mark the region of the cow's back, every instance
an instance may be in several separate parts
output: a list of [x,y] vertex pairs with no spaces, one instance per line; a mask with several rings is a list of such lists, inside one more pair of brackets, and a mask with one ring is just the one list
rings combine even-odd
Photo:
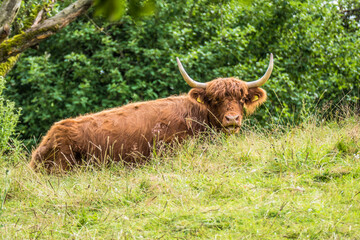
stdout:
[[[122,160],[130,162],[148,157],[155,143],[162,142],[170,142],[176,137],[180,139],[192,134],[201,128],[202,124],[196,123],[206,121],[206,109],[202,108],[195,104],[185,95],[184,96],[172,97],[151,101],[134,103],[96,113],[63,120],[55,123],[44,137],[38,148],[34,151],[31,165],[34,167],[36,162],[40,162],[51,159],[55,160],[62,159],[72,164],[82,160],[87,160],[94,157],[98,160],[103,161],[109,157],[116,161]],[[55,164],[60,165],[61,161]],[[195,119],[194,123],[191,119]]]

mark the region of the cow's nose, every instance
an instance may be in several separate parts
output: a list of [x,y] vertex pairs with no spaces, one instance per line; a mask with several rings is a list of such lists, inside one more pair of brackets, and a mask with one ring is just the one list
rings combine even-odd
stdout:
[[240,116],[237,114],[227,114],[229,115],[225,115],[225,123],[226,127],[228,125],[239,125]]

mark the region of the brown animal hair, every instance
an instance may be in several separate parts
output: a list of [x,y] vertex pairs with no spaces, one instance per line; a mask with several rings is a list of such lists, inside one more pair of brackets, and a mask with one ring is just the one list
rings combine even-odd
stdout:
[[209,87],[205,89],[197,88],[192,89],[188,95],[194,99],[199,99],[203,102],[212,102],[216,103],[226,98],[231,97],[235,99],[244,99],[246,110],[247,108],[247,114],[252,114],[256,109],[259,106],[266,101],[267,96],[266,91],[260,88],[254,88],[248,89],[243,81],[239,80],[235,78],[230,78],[226,79],[219,79],[219,81],[215,81],[211,84],[209,84]]
[[39,145],[33,152],[30,167],[36,169],[43,167],[49,172],[66,171],[74,165],[94,160],[103,162],[108,159],[130,163],[139,162],[144,162],[151,154],[152,149],[160,143],[172,143],[176,138],[180,141],[185,138],[203,132],[209,127],[229,133],[235,133],[239,131],[243,117],[245,107],[248,114],[253,113],[257,107],[266,100],[266,91],[258,87],[266,82],[270,75],[272,68],[272,55],[269,67],[265,75],[258,80],[249,83],[235,78],[219,78],[206,83],[198,83],[190,78],[180,64],[180,71],[184,78],[192,88],[188,94],[150,101],[134,103],[92,114],[62,120],[54,124],[42,139]]
[[[258,87],[249,89],[248,88],[245,82],[235,78],[226,78],[222,79],[216,79],[212,81],[207,83],[208,85],[206,89],[200,88],[193,88],[189,93],[189,97],[202,103],[205,104],[215,118],[211,123],[216,126],[220,127],[224,124],[219,120],[223,119],[226,112],[226,107],[220,105],[229,104],[228,101],[235,101],[235,105],[238,103],[240,107],[240,111],[241,113],[244,107],[246,110],[246,114],[249,115],[253,113],[256,109],[259,106],[266,101],[267,96],[266,91]],[[241,115],[242,118],[242,112]]]

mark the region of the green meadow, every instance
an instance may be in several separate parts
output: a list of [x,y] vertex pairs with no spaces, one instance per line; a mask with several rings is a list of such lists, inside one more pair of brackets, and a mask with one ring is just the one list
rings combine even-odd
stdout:
[[15,151],[12,155],[13,161],[0,161],[1,168],[0,184],[1,188],[0,229],[2,239],[356,239],[360,238],[360,118],[353,115],[332,121],[307,120],[299,125],[285,128],[274,125],[266,130],[245,124],[240,134],[229,136],[214,132],[193,138],[175,146],[167,146],[155,152],[147,164],[131,167],[112,162],[108,166],[92,164],[79,167],[66,174],[54,175],[33,172],[27,165],[30,158],[29,153]]

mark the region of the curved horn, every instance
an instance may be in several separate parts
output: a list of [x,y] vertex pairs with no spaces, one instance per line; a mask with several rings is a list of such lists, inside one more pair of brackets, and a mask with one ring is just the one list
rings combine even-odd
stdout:
[[270,57],[270,62],[267,70],[265,74],[259,79],[255,81],[250,82],[246,82],[248,88],[252,88],[259,87],[265,84],[266,82],[269,78],[272,72],[273,68],[273,55],[271,52]]
[[193,79],[189,77],[189,76],[186,72],[181,63],[178,57],[176,57],[177,62],[179,69],[180,72],[184,79],[188,84],[190,87],[195,88],[206,88],[206,83],[202,83],[194,81]]

